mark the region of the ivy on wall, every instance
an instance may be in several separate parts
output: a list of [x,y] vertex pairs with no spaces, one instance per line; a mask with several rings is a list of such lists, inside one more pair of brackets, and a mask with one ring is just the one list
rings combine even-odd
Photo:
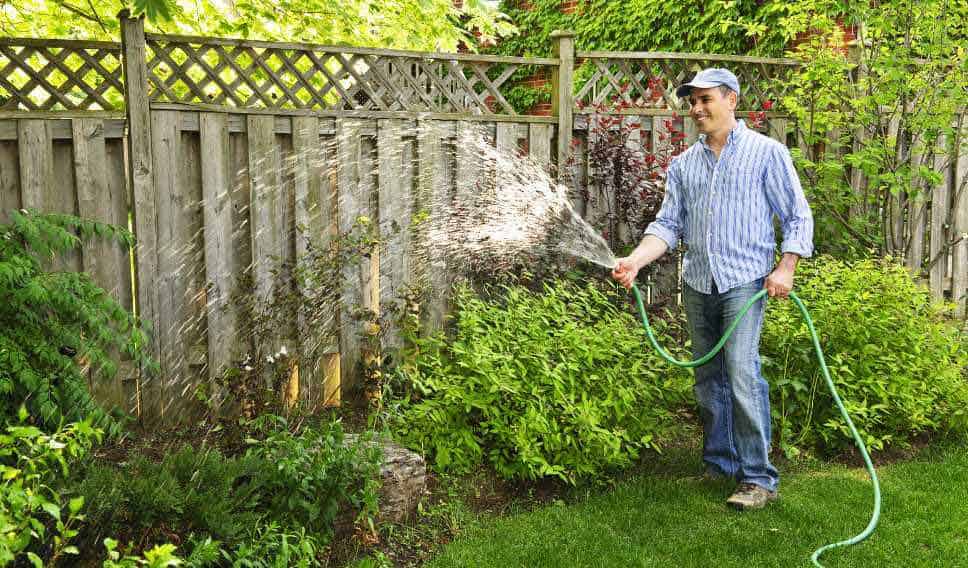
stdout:
[[[572,30],[575,34],[576,51],[663,51],[771,56],[781,56],[790,38],[788,28],[779,25],[780,19],[787,15],[788,3],[783,0],[717,0],[707,3],[676,2],[671,0],[578,0],[570,13],[562,13],[562,7],[571,4],[560,0],[503,0],[500,8],[520,30],[520,34],[502,39],[499,44],[489,49],[489,53],[530,57],[547,57],[551,55],[553,42],[549,35],[556,30]],[[524,86],[515,88],[506,98],[520,113],[535,104],[550,101],[550,90]],[[521,81],[534,72],[534,68],[521,68],[511,79]]]

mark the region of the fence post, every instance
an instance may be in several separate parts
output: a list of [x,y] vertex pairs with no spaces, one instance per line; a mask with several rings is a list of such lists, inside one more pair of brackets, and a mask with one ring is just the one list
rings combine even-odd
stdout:
[[559,64],[552,71],[552,115],[557,117],[558,130],[557,135],[557,155],[558,173],[562,171],[571,151],[573,124],[573,110],[574,106],[573,93],[574,69],[575,59],[574,32],[557,30],[552,33],[551,37],[554,41],[552,54],[560,60]]
[[[968,314],[968,258],[968,194],[966,177],[968,177],[968,153],[963,153],[965,130],[964,126],[968,115],[962,114],[956,119],[956,127],[953,145],[953,165],[954,175],[952,187],[952,223],[954,231],[953,239],[955,243],[951,251],[952,261],[951,298],[956,305],[956,316],[965,319]],[[964,324],[968,328],[968,320]]]
[[[147,66],[146,61],[146,44],[143,18],[132,18],[126,8],[118,14],[121,29],[123,82],[128,133],[128,174],[132,185],[134,226],[137,242],[136,250],[137,314],[141,320],[152,323],[153,328],[148,333],[150,354],[157,361],[161,361],[160,334],[158,327],[156,286],[157,264],[157,244],[155,195],[153,179]],[[146,370],[142,368],[138,408],[140,418],[160,418],[161,398],[158,386],[159,377],[148,377]]]

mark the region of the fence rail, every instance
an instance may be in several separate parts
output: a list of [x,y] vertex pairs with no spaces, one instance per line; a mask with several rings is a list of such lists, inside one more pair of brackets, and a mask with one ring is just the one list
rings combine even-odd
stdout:
[[[332,305],[332,321],[311,331],[305,313],[278,330],[277,341],[296,353],[295,373],[284,390],[315,405],[338,401],[341,391],[358,383],[366,353],[367,324],[421,275],[414,259],[420,245],[419,234],[404,230],[430,207],[481,176],[477,159],[459,142],[466,131],[482,132],[500,151],[524,153],[553,173],[573,166],[572,179],[582,189],[595,182],[588,153],[596,114],[621,115],[620,124],[635,123],[642,148],[655,150],[668,143],[670,123],[683,130],[689,143],[698,135],[673,89],[697,68],[713,65],[731,68],[744,84],[744,108],[755,110],[783,96],[782,81],[798,64],[790,60],[696,54],[576,52],[571,34],[555,33],[552,59],[427,53],[196,37],[145,34],[142,22],[122,16],[122,43],[0,38],[0,222],[14,208],[36,207],[134,227],[138,250],[90,247],[63,261],[68,268],[91,271],[99,283],[153,326],[151,351],[161,364],[163,380],[128,369],[112,385],[92,385],[100,400],[124,405],[147,421],[176,422],[192,415],[192,393],[216,383],[221,372],[253,348],[251,338],[239,337],[239,317],[231,298],[240,291],[239,275],[251,274],[257,294],[265,294],[279,283],[271,265],[279,259],[295,261],[311,247],[323,247],[362,216],[374,220],[381,245],[370,257],[344,266],[341,299]],[[925,255],[968,231],[968,201],[962,192],[968,158],[951,156],[942,185],[931,190],[929,203],[907,204],[920,224],[898,234],[914,235]],[[552,76],[552,116],[517,115],[506,96],[522,69],[535,67]],[[930,270],[931,291],[965,305],[968,241],[961,241]],[[648,295],[654,302],[670,302],[682,284],[676,261],[649,276]],[[448,308],[447,281],[432,278],[424,318],[428,326],[440,325]],[[767,112],[762,132],[795,145],[796,126],[780,113]],[[608,195],[592,200],[576,199],[576,208],[596,226],[609,223]],[[311,334],[322,347],[311,354],[304,342]],[[400,345],[391,328],[383,347]]]

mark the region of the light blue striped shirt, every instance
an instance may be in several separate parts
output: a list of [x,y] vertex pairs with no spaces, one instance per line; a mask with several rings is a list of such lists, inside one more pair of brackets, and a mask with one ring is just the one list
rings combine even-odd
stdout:
[[730,133],[718,160],[701,135],[699,141],[671,161],[667,176],[664,201],[656,218],[644,232],[664,240],[673,250],[682,239],[686,245],[682,277],[690,287],[702,293],[711,294],[713,280],[720,293],[770,274],[775,264],[776,242],[773,220],[775,214],[779,218],[783,239],[780,250],[808,258],[813,253],[813,219],[788,150],[781,143],[749,129],[741,119]]

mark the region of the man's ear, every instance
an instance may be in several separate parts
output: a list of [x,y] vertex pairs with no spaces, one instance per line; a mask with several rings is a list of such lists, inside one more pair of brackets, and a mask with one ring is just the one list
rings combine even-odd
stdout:
[[730,110],[735,111],[737,107],[738,101],[738,94],[734,91],[730,90],[728,97],[729,102],[730,106]]

